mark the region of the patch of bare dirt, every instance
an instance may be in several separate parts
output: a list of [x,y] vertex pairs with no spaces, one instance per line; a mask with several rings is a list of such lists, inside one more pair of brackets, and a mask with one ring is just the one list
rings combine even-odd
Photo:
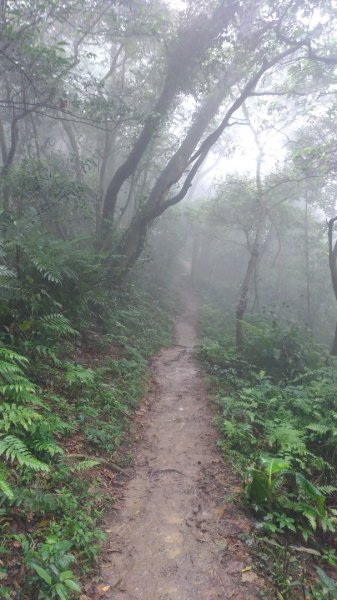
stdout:
[[153,362],[152,373],[155,382],[151,409],[145,414],[146,427],[136,450],[134,477],[125,483],[123,497],[117,510],[107,519],[106,526],[109,538],[101,573],[103,583],[89,597],[119,600],[253,600],[258,598],[258,589],[264,587],[264,582],[254,573],[244,539],[251,529],[251,523],[232,502],[224,503],[224,497],[237,492],[238,482],[223,462],[215,446],[217,435],[212,423],[212,413],[207,401],[207,393],[193,356],[195,329],[196,304],[192,293],[186,289],[183,295],[184,310],[176,323],[176,345],[159,353]]

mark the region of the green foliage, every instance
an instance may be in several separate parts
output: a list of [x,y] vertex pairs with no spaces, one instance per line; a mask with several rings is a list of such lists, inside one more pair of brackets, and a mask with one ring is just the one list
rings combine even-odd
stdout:
[[[6,294],[13,284],[13,292],[10,302],[0,293],[0,309],[7,325],[0,334],[3,344],[0,348],[0,478],[0,501],[3,508],[0,525],[4,553],[2,562],[3,578],[15,577],[27,598],[46,600],[52,598],[69,599],[79,595],[78,581],[74,573],[89,571],[98,557],[104,535],[99,527],[104,509],[111,501],[103,492],[104,487],[94,481],[94,477],[100,477],[101,457],[123,462],[122,443],[129,428],[131,411],[145,390],[146,382],[147,358],[162,344],[169,340],[171,324],[165,313],[167,299],[161,304],[162,293],[140,290],[129,283],[114,292],[108,292],[102,288],[92,291],[92,278],[83,283],[82,262],[70,251],[62,264],[56,243],[48,245],[45,238],[41,246],[28,245],[27,237],[21,265],[27,275],[9,282]],[[15,543],[21,545],[21,551],[15,550],[15,564],[8,559],[13,552],[12,522],[19,533]],[[72,436],[79,440],[78,459],[66,450]],[[10,598],[10,587],[1,586],[0,597]],[[88,273],[94,265],[93,261],[84,267]],[[32,258],[41,252],[43,260]]]
[[277,381],[283,379],[287,380],[296,378],[306,372],[322,367],[324,363],[324,353],[321,348],[309,333],[305,329],[293,324],[284,327],[274,320],[256,317],[245,324],[247,337],[243,353],[244,358],[254,364],[257,369],[262,369],[270,376]]
[[27,591],[32,594],[37,594],[35,597],[41,600],[57,599],[62,600],[69,600],[74,597],[74,592],[78,594],[81,590],[76,577],[70,567],[75,561],[75,557],[69,552],[72,546],[71,542],[67,540],[60,540],[55,536],[49,535],[46,539],[45,543],[40,543],[33,549],[26,538],[22,536],[18,538],[22,545],[25,565],[28,571],[32,573],[29,579],[25,586]]
[[63,315],[59,313],[55,313],[51,314],[45,315],[39,319],[38,324],[42,330],[48,340],[48,336],[52,336],[53,339],[58,336],[61,337],[75,336],[79,335],[77,331],[70,325],[70,321]]
[[43,403],[37,395],[35,387],[26,377],[22,369],[23,365],[27,362],[25,358],[18,354],[5,348],[0,348],[0,455],[5,462],[0,463],[0,489],[10,501],[14,499],[14,494],[10,486],[6,481],[9,472],[8,468],[12,463],[33,472],[49,472],[50,468],[40,457],[43,453],[47,458],[62,450],[55,444],[52,435],[45,437],[46,432],[43,425],[43,417],[40,411],[43,407]]
[[332,600],[337,598],[337,585],[335,581],[324,572],[321,568],[317,568],[317,572],[319,579],[320,585],[320,589],[317,589],[317,584],[312,591],[315,593],[316,600],[321,600],[325,599]]
[[[313,545],[318,549],[303,548],[312,559],[318,556],[321,563],[334,564],[334,550],[330,556],[337,524],[335,502],[337,462],[335,452],[337,425],[336,375],[334,362],[299,328],[282,329],[264,321],[260,326],[248,326],[246,348],[239,354],[230,344],[230,340],[205,340],[198,350],[198,356],[208,371],[220,413],[219,422],[224,435],[221,445],[237,470],[244,473],[244,487],[247,499],[260,519],[258,530],[259,540],[276,541],[277,551],[267,544],[262,552],[276,562],[268,568],[277,588],[285,598],[292,598],[298,586],[300,566],[292,551],[283,551],[282,538],[293,536]],[[309,598],[328,598],[327,585],[320,579],[310,590],[304,583]]]

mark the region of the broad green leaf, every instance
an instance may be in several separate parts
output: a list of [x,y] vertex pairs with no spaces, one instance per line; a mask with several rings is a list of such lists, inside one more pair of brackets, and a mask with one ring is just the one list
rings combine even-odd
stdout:
[[56,591],[60,600],[68,600],[68,595],[66,589],[63,584],[59,583],[55,585],[55,591]]
[[77,592],[81,592],[81,589],[77,582],[76,582],[73,580],[67,579],[69,580],[65,580],[64,582],[67,587],[73,591]]
[[67,579],[71,578],[73,576],[73,572],[68,570],[69,571],[64,571],[60,573],[60,577],[59,577],[61,582],[65,581]]
[[35,563],[32,563],[31,565],[32,567],[37,573],[42,580],[49,585],[53,584],[52,583],[52,580],[50,575],[49,574],[44,568],[39,565]]

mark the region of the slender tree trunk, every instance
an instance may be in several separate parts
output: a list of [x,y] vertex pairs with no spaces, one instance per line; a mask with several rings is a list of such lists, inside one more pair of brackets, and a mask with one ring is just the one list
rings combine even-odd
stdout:
[[244,344],[244,325],[243,321],[248,305],[249,295],[249,291],[251,286],[258,257],[258,251],[256,250],[251,253],[246,270],[245,276],[240,290],[239,299],[236,310],[236,346],[239,350],[243,348]]
[[6,137],[4,128],[2,120],[0,114],[0,145],[2,160],[3,165],[5,165],[7,161],[8,153],[7,148]]
[[261,261],[256,261],[254,268],[254,278],[253,276],[254,282],[254,298],[253,311],[259,313],[260,309],[259,285],[259,262]]
[[331,351],[331,355],[333,356],[337,356],[337,322],[336,325],[335,329],[333,345]]
[[[329,264],[332,283],[335,296],[337,301],[337,241],[333,242],[333,231],[335,223],[337,220],[337,216],[330,219],[328,223],[328,230],[329,252]],[[337,323],[336,325],[333,345],[330,353],[334,356],[337,356]]]
[[[6,138],[5,131],[2,120],[0,114],[0,144],[2,160],[3,167],[4,168],[8,161],[8,154]],[[3,170],[1,179],[2,179],[2,186],[1,184],[3,198],[2,209],[7,210],[9,203],[9,195],[8,184],[6,176],[6,172],[7,171]]]
[[[236,311],[236,345],[238,349],[242,349],[244,344],[244,326],[243,319],[248,306],[249,297],[249,293],[252,283],[255,287],[255,298],[258,303],[258,266],[261,255],[261,239],[265,221],[266,210],[262,184],[262,176],[263,148],[258,135],[251,123],[249,113],[244,102],[241,107],[253,135],[257,149],[256,166],[255,180],[256,188],[256,205],[254,221],[255,231],[255,238],[253,244],[249,249],[250,255],[245,275],[240,291],[239,299]],[[248,247],[249,242],[247,238]]]
[[197,224],[193,237],[192,246],[191,269],[191,276],[192,282],[194,285],[197,281],[200,272],[200,259],[202,251],[202,239],[201,228]]
[[114,170],[114,164],[113,157],[114,155],[111,151],[116,139],[116,133],[111,133],[108,129],[108,121],[106,116],[105,118],[105,123],[106,129],[104,139],[104,145],[103,156],[99,171],[97,196],[95,209],[96,211],[96,241],[97,249],[100,245],[100,240],[102,216],[103,205],[104,201],[106,178],[108,163],[111,170]]
[[67,135],[69,142],[69,144],[73,157],[75,174],[78,181],[81,182],[83,177],[79,149],[74,130],[70,122],[65,119],[61,117],[61,121],[64,129]]
[[33,138],[35,147],[36,157],[39,162],[41,162],[41,156],[39,144],[38,134],[35,119],[33,113],[30,113],[30,119],[32,127],[33,133]]
[[308,220],[308,200],[306,196],[305,201],[305,218],[304,223],[305,245],[305,258],[306,280],[306,302],[307,322],[310,329],[312,329],[311,303],[310,275],[309,250]]

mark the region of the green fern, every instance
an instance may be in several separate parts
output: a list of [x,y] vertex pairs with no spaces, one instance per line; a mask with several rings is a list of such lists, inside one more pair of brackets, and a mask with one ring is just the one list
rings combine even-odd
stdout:
[[322,423],[312,423],[308,425],[305,427],[309,430],[320,434],[323,435],[329,432],[331,428],[331,427]]
[[270,446],[276,446],[277,450],[290,452],[295,451],[302,455],[306,453],[307,449],[305,444],[302,439],[303,433],[298,429],[287,423],[283,425],[277,425],[271,424],[269,427],[269,431],[266,436]]
[[41,415],[31,408],[23,406],[17,406],[14,404],[4,403],[0,405],[0,431],[8,432],[12,426],[23,429],[26,431],[30,431],[34,423],[42,419]]
[[14,496],[13,490],[11,488],[4,479],[3,480],[0,474],[0,490],[9,500],[13,500]]
[[40,256],[38,261],[36,258],[31,256],[31,262],[39,272],[46,279],[50,282],[60,284],[62,283],[63,279],[61,272],[52,265],[50,264],[42,264]]
[[45,333],[54,336],[68,337],[71,336],[79,336],[79,333],[71,325],[69,320],[63,314],[59,313],[51,313],[40,318],[39,323]]
[[29,360],[25,357],[17,353],[10,349],[4,347],[0,347],[0,374],[1,376],[2,367],[3,363],[5,365],[14,367],[16,363],[20,365],[27,365]]
[[88,459],[82,461],[71,467],[71,471],[74,472],[80,472],[92,469],[93,468],[100,464],[100,460]]
[[321,493],[326,496],[328,496],[332,494],[337,491],[337,487],[332,485],[322,485],[318,486],[318,488]]
[[39,452],[43,452],[48,454],[48,455],[52,457],[58,454],[58,455],[62,455],[64,454],[64,450],[58,445],[55,442],[51,441],[38,440],[32,442],[32,447]]
[[89,386],[93,386],[95,383],[95,379],[96,375],[94,370],[75,363],[66,363],[66,367],[65,380],[69,387]]
[[0,492],[1,492],[10,500],[14,499],[14,495],[13,491],[7,482],[7,479],[9,475],[8,471],[5,467],[5,466],[0,464]]
[[[0,385],[0,396],[22,401],[21,402],[35,403],[35,387],[31,383],[26,380],[22,381],[17,383],[11,383]],[[37,397],[36,400],[37,403]]]
[[62,365],[62,361],[58,358],[53,348],[40,344],[36,343],[32,343],[34,344],[31,344],[32,348],[32,350],[31,350],[33,354],[43,358],[51,360],[55,366],[60,366]]
[[51,468],[45,463],[44,463],[32,455],[24,441],[13,435],[6,435],[8,436],[0,435],[0,456],[4,455],[9,462],[16,462],[21,466],[29,467],[31,469],[35,471],[44,471],[48,472]]
[[16,488],[14,498],[15,506],[22,508],[25,512],[32,513],[36,515],[40,514],[44,516],[48,513],[56,513],[63,509],[62,508],[64,501],[62,494],[51,492],[43,488],[34,486],[29,488]]
[[[51,468],[38,457],[42,453],[52,456],[62,451],[53,440],[51,432],[45,425],[43,415],[38,408],[45,410],[45,406],[36,393],[36,388],[25,375],[22,369],[27,364],[27,360],[20,355],[4,347],[0,347],[0,455],[10,468],[15,470],[19,466],[35,472],[43,471],[48,472]],[[11,475],[11,470],[6,468],[4,463],[0,469],[0,491],[9,499],[13,499],[13,492],[6,479]]]

